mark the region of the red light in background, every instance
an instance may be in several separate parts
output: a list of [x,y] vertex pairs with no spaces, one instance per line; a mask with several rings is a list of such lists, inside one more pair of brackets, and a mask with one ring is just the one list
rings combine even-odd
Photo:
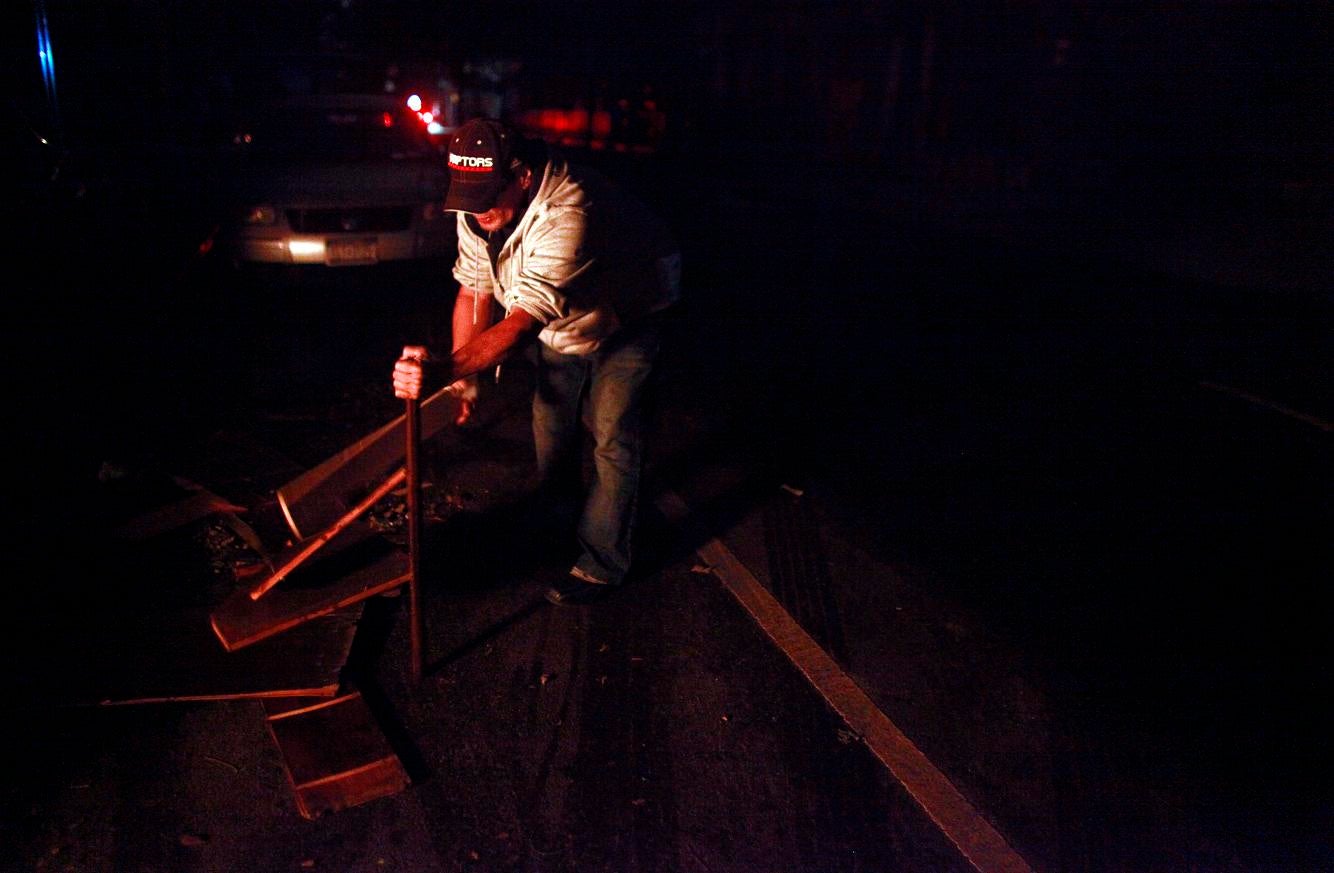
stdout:
[[591,113],[585,109],[542,108],[525,112],[522,120],[529,126],[560,137],[587,135],[598,137],[605,137],[609,135],[612,127],[610,113],[605,110],[598,110]]
[[394,126],[394,120],[392,114],[388,112],[382,113],[382,125],[387,128]]

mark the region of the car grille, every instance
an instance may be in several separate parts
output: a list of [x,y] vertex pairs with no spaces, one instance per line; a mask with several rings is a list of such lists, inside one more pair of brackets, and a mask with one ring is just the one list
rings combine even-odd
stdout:
[[287,209],[287,217],[290,227],[297,233],[387,232],[402,231],[410,227],[412,207],[381,207],[377,208],[337,209]]

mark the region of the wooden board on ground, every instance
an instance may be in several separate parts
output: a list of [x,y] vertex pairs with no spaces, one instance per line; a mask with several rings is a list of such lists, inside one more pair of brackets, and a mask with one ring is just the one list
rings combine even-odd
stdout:
[[234,504],[203,489],[191,493],[179,500],[165,506],[155,508],[123,523],[111,532],[114,538],[133,542],[150,539],[161,534],[176,530],[213,514],[245,512],[245,507]]
[[212,614],[211,623],[217,639],[227,651],[232,652],[281,634],[312,620],[398,587],[409,580],[408,557],[402,549],[379,536],[363,521],[351,526],[259,599],[253,600],[248,589],[237,590]]
[[347,662],[364,605],[358,603],[239,653],[229,653],[219,647],[204,609],[118,617],[115,621],[48,639],[49,648],[26,646],[20,658],[30,658],[29,663],[13,663],[10,668],[33,680],[32,697],[47,705],[112,705],[304,696],[331,697],[339,690],[342,669]]
[[308,706],[266,705],[268,727],[281,753],[299,812],[308,819],[394,794],[406,787],[411,780],[361,695],[356,691],[329,700],[313,701]]
[[[289,526],[298,539],[305,539],[324,530],[342,516],[376,485],[387,477],[395,466],[402,463],[406,452],[405,416],[399,416],[278,489],[276,496]],[[422,402],[420,409],[421,440],[429,439],[455,419],[459,403],[454,396],[441,390]]]
[[140,473],[110,478],[77,507],[87,517],[79,527],[56,526],[29,568],[31,577],[16,585],[0,624],[0,653],[10,670],[6,697],[22,706],[123,704],[263,698],[293,695],[336,695],[363,609],[360,604],[327,611],[319,620],[239,654],[223,651],[211,626],[212,611],[238,588],[234,560],[246,548],[228,535],[243,525],[212,492],[179,477]]

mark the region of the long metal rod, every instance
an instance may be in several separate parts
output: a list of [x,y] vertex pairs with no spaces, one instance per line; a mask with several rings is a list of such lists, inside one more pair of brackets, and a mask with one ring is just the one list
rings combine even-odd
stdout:
[[411,670],[413,683],[419,683],[422,677],[424,624],[420,606],[421,530],[421,487],[419,450],[421,437],[420,416],[420,400],[412,398],[406,400],[405,424],[406,428],[407,520],[409,563],[409,596],[411,619]]

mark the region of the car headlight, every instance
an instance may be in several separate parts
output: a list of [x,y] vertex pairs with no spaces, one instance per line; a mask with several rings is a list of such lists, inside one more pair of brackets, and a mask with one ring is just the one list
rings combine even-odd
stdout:
[[276,221],[277,216],[276,211],[272,206],[262,205],[259,205],[248,208],[243,216],[243,222],[247,225],[273,225]]

